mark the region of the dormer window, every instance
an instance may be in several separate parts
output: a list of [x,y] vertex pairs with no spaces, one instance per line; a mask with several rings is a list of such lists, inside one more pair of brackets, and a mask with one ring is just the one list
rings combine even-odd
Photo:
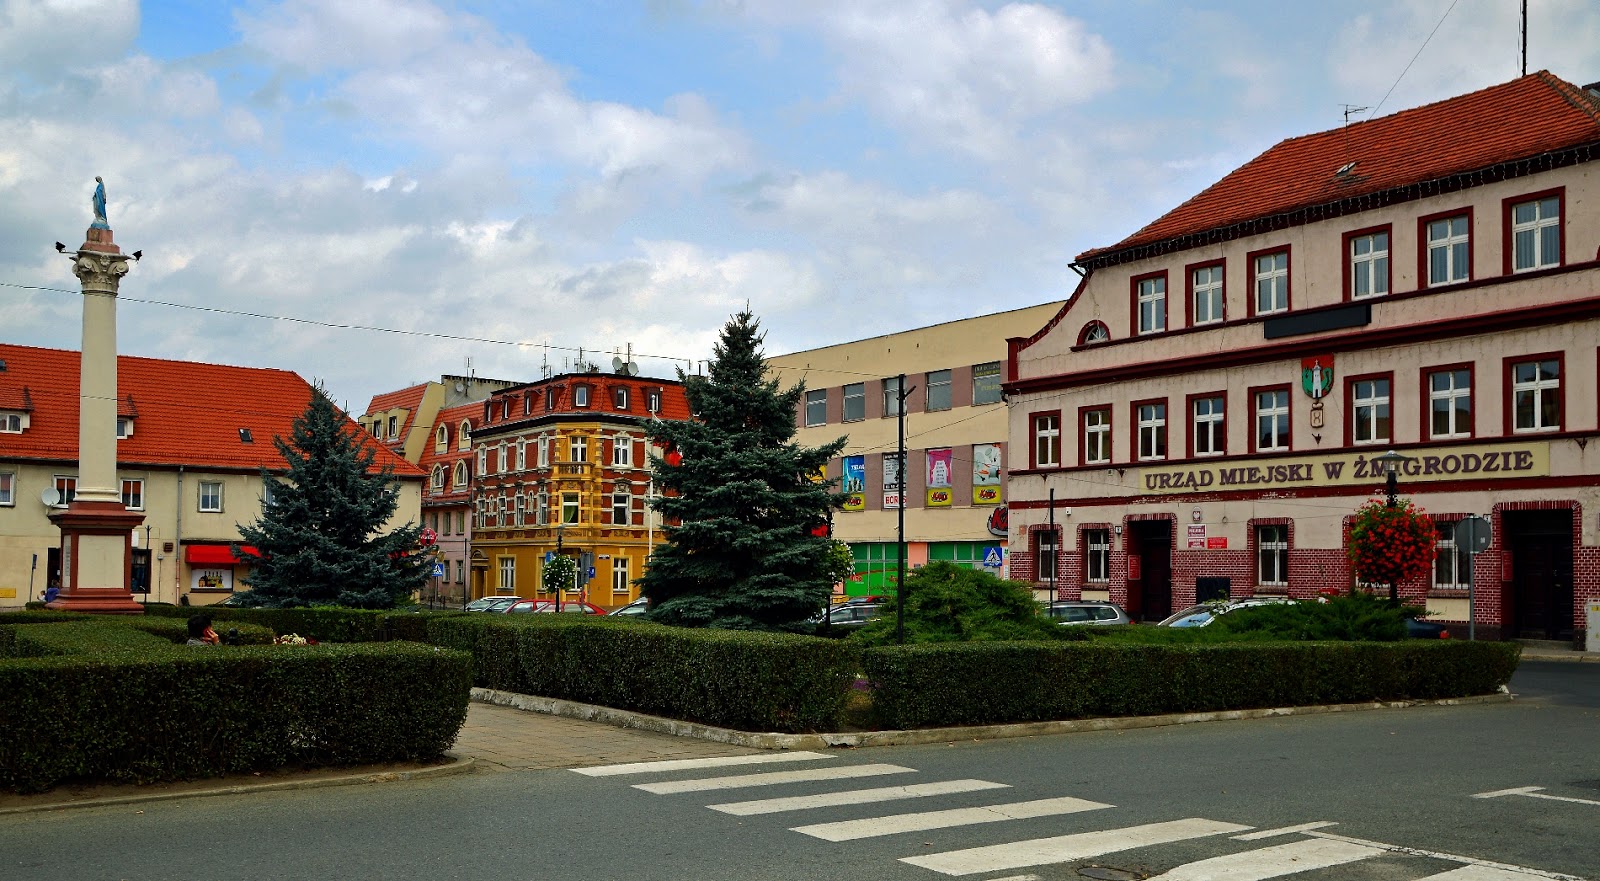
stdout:
[[398,416],[389,416],[387,424],[388,428],[388,438],[393,439],[398,437]]
[[13,412],[0,412],[0,433],[21,433],[29,424],[25,414]]
[[464,419],[460,424],[458,431],[458,450],[466,450],[470,449],[470,422]]
[[650,389],[647,393],[647,411],[655,415],[661,411],[662,397],[662,393],[660,389]]
[[545,389],[545,399],[544,408],[547,412],[555,410],[556,392],[556,388],[552,386]]
[[441,424],[436,431],[436,438],[435,451],[441,453],[448,451],[449,437],[448,426]]
[[614,406],[617,411],[627,411],[629,404],[629,400],[628,389],[624,387],[619,387],[614,389]]
[[574,407],[585,408],[589,407],[590,391],[588,386],[584,385],[576,385],[574,388]]
[[133,436],[133,419],[130,417],[117,417],[116,438],[123,439]]

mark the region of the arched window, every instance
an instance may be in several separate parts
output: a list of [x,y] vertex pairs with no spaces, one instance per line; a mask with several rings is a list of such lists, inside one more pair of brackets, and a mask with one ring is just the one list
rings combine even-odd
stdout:
[[1078,345],[1090,345],[1110,341],[1110,334],[1106,325],[1098,320],[1093,320],[1084,326],[1079,336]]
[[458,490],[464,489],[468,482],[468,470],[466,461],[462,460],[457,462],[455,466],[453,485],[453,489]]
[[445,475],[444,466],[436,464],[433,469],[431,483],[433,491],[436,493],[442,491],[445,480]]
[[457,445],[459,450],[466,450],[470,449],[470,420],[463,420],[460,424],[458,431],[458,440]]
[[438,428],[436,434],[436,443],[435,448],[436,452],[445,452],[448,448],[449,438],[448,425],[441,424]]

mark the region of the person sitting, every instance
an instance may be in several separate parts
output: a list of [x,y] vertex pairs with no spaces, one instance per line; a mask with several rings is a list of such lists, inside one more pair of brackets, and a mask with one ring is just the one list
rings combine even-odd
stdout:
[[188,628],[188,637],[186,645],[193,646],[217,645],[221,641],[212,627],[212,618],[208,615],[200,614],[190,617],[187,622]]

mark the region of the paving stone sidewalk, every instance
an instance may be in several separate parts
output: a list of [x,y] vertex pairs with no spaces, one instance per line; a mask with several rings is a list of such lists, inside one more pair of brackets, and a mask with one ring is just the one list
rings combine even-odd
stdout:
[[526,711],[475,701],[469,704],[467,719],[451,751],[456,755],[474,757],[478,768],[499,771],[581,767],[617,763],[737,755],[762,752],[758,749],[617,727],[612,725]]

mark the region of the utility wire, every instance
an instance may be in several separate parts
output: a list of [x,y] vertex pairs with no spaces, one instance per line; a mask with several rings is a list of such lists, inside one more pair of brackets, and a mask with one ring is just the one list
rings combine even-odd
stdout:
[[1453,0],[1428,36],[1391,86],[1369,115],[1369,119],[1376,118],[1380,109],[1418,58],[1460,0]]

